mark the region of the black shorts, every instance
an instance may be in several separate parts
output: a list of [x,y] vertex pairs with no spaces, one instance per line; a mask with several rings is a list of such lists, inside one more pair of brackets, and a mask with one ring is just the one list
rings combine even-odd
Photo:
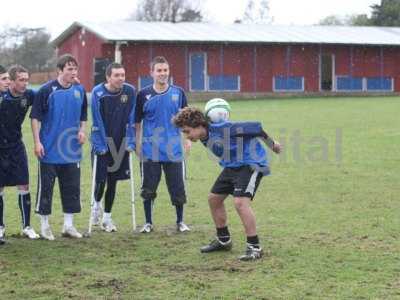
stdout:
[[[125,150],[123,157],[114,159],[110,152],[103,155],[97,155],[96,181],[97,183],[101,182],[106,181],[107,178],[112,181],[121,180],[126,180],[130,178],[129,157],[129,152]],[[92,152],[92,164],[94,155]]]
[[224,168],[218,177],[213,186],[210,193],[217,194],[223,194],[227,195],[229,194],[235,197],[247,197],[253,199],[254,197],[263,175],[259,170],[255,170],[250,166],[241,166],[243,167],[231,168]]
[[58,178],[63,212],[66,213],[78,213],[81,211],[80,194],[80,163],[62,164],[51,164],[40,162],[39,164],[37,193],[36,202],[36,212],[42,215],[50,215],[52,211],[52,206],[53,190],[56,177]]
[[4,149],[0,149],[0,187],[8,186],[27,185],[29,184],[29,178],[28,161],[26,152],[24,144],[22,142],[11,148]]
[[162,170],[164,171],[167,186],[171,202],[174,205],[182,205],[186,203],[185,182],[185,175],[184,162],[155,162],[147,160],[142,162],[141,163],[141,175],[142,179],[141,196],[144,200],[155,200],[157,193],[157,189],[161,178]]

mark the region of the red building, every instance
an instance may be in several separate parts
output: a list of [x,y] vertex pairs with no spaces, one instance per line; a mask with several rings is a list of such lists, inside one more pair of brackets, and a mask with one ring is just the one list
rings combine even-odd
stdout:
[[170,63],[173,83],[193,92],[271,93],[276,92],[400,92],[400,28],[327,26],[282,26],[237,24],[221,25],[202,23],[176,23],[115,22],[98,24],[84,23],[74,23],[53,41],[60,54],[70,53],[78,58],[80,65],[80,79],[89,91],[95,83],[104,80],[104,66],[111,61],[121,61],[127,70],[127,81],[140,88],[150,83],[149,66],[152,57],[159,55],[165,56]]

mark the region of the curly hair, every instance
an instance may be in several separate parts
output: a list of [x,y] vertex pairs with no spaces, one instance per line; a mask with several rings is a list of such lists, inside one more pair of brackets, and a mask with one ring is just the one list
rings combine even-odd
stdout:
[[179,112],[173,119],[173,121],[174,125],[180,128],[187,126],[192,128],[196,128],[200,126],[202,126],[206,128],[208,127],[208,123],[206,118],[201,110],[197,108],[193,107],[186,107],[179,111]]

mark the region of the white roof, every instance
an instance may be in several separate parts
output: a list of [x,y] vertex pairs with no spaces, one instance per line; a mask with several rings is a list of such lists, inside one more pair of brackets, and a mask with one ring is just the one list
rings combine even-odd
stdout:
[[83,28],[94,33],[106,42],[125,41],[188,42],[247,43],[275,43],[318,44],[336,44],[400,46],[400,27],[368,27],[346,26],[306,26],[246,24],[231,24],[227,25],[208,23],[181,23],[149,22],[119,21],[105,23],[75,22],[55,39],[52,43],[58,45],[78,28]]

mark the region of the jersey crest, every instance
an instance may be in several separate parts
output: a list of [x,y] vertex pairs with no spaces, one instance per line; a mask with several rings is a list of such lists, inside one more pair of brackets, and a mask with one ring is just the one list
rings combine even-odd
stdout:
[[172,101],[177,102],[179,99],[179,94],[172,94]]
[[127,103],[128,99],[128,95],[124,94],[122,95],[120,100],[122,101],[120,102],[124,104]]
[[78,100],[80,100],[81,96],[81,93],[77,90],[75,90],[74,93],[75,98]]
[[24,109],[26,109],[27,105],[27,99],[26,98],[22,98],[20,102],[20,106]]

